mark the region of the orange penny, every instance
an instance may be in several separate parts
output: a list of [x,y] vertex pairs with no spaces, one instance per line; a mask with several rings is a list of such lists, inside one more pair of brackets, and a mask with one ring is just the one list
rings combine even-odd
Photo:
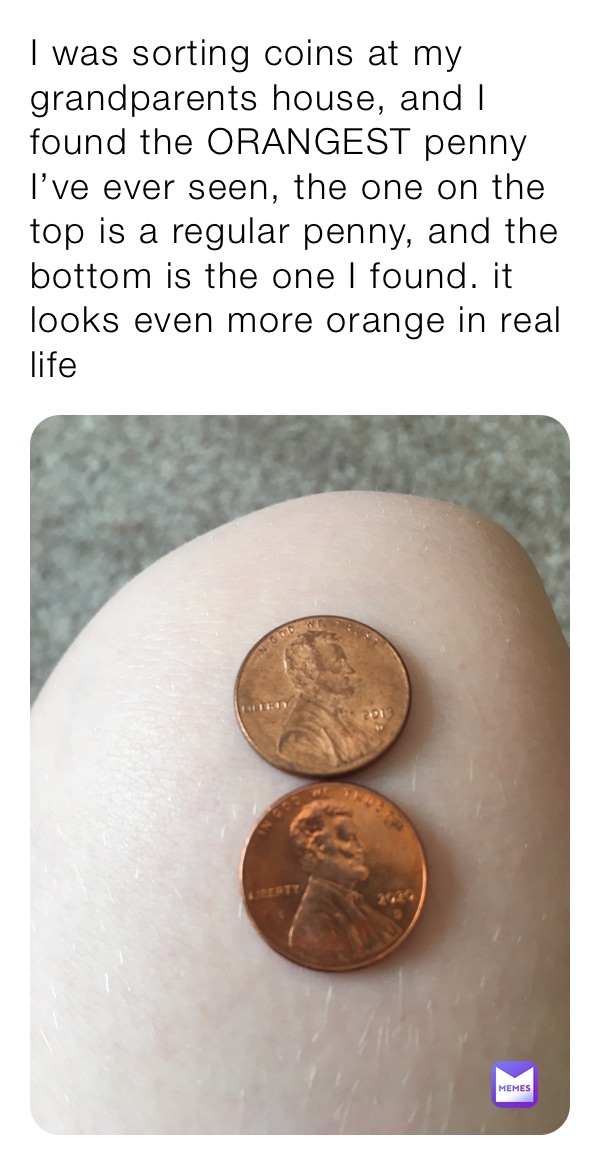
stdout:
[[416,831],[404,813],[389,800],[362,786],[338,782],[305,786],[276,801],[256,825],[246,845],[241,864],[241,886],[247,909],[258,932],[277,953],[308,968],[328,971],[356,969],[370,965],[396,950],[411,932],[421,912],[426,888],[426,867],[424,851]]
[[410,706],[410,684],[407,670],[398,652],[382,634],[355,620],[332,616],[298,618],[273,630],[252,648],[240,668],[235,687],[235,710],[242,732],[259,754],[276,767],[297,775],[337,777],[354,771],[372,762],[390,748],[404,727]]

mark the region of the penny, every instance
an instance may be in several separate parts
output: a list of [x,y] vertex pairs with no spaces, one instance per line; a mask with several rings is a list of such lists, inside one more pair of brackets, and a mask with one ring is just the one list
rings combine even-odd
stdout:
[[276,767],[297,775],[334,777],[355,771],[376,759],[391,747],[404,727],[410,706],[410,684],[407,670],[398,652],[381,633],[355,620],[331,616],[300,618],[276,628],[254,645],[242,664],[235,685],[235,711],[243,733],[259,754]]
[[240,876],[245,905],[258,932],[276,952],[308,968],[329,971],[357,969],[371,964],[392,953],[409,936],[421,912],[426,888],[426,867],[424,851],[416,831],[404,813],[388,799],[362,786],[340,782],[306,786],[276,801],[255,826],[242,857]]

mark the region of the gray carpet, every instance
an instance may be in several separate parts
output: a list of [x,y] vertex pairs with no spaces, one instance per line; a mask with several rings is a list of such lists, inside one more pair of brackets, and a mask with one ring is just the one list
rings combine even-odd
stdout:
[[32,692],[34,696],[70,642],[108,597],[150,563],[185,541],[241,515],[285,499],[323,491],[367,489],[422,494],[449,500],[475,509],[505,526],[522,544],[535,562],[566,634],[568,605],[568,436],[552,418],[538,416],[65,416],[46,419],[32,434]]

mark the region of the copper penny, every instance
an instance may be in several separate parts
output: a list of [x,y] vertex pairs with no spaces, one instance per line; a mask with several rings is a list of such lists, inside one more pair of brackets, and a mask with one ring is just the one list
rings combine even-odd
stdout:
[[398,652],[380,633],[355,620],[331,616],[301,618],[274,629],[254,646],[241,665],[235,688],[235,711],[244,736],[262,757],[279,768],[297,775],[335,777],[357,770],[379,757],[393,744],[405,724],[410,704],[410,685],[407,670]]
[[241,862],[241,884],[246,906],[257,931],[278,953],[306,967],[326,971],[357,969],[372,964],[394,951],[411,932],[421,912],[426,888],[426,866],[424,852],[416,831],[404,813],[388,799],[356,784],[311,784],[276,801],[257,824],[248,841]]

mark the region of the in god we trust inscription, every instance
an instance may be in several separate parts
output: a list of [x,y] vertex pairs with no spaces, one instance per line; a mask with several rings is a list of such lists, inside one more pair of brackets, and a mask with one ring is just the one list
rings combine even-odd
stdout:
[[402,658],[388,640],[366,624],[340,617],[323,616],[298,619],[276,628],[254,646],[240,668],[235,687],[235,710],[242,732],[257,752],[274,766],[299,776],[340,776],[366,766],[389,749],[403,729],[410,708],[410,681]]
[[389,800],[362,786],[337,782],[333,784],[313,784],[277,800],[255,826],[242,856],[240,875],[245,905],[258,932],[278,953],[306,967],[326,971],[356,969],[370,965],[394,951],[412,931],[422,909],[427,878],[424,850],[413,826],[404,813]]

